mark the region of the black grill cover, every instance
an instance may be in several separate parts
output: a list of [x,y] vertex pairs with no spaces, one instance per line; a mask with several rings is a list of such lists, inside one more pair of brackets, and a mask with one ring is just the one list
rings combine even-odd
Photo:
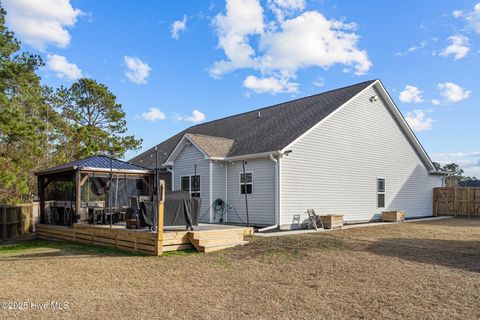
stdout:
[[198,222],[199,213],[201,205],[201,198],[191,198],[189,192],[183,191],[174,191],[167,194],[165,199],[164,222],[164,226],[179,226],[184,225],[188,227],[197,226]]

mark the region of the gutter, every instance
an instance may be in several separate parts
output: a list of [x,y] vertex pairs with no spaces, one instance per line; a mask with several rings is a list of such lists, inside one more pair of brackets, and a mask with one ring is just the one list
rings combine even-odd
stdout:
[[430,170],[429,172],[430,174],[441,175],[448,175],[448,172],[446,172],[435,170]]
[[237,156],[229,157],[210,157],[211,160],[224,161],[232,161],[245,160],[258,158],[274,156],[279,156],[283,154],[283,152],[276,150],[277,151],[270,152],[266,152],[251,154]]

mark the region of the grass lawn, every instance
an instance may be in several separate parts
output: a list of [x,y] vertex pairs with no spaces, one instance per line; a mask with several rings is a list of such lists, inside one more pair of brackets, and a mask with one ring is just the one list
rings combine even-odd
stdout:
[[251,238],[248,245],[221,252],[208,254],[186,253],[156,257],[136,255],[120,251],[67,243],[56,243],[36,240],[0,247],[0,303],[11,301],[43,303],[54,301],[69,303],[66,310],[0,310],[0,318],[123,319],[165,318],[184,319],[336,319],[340,318],[387,319],[480,319],[480,219],[448,219],[343,230],[332,232],[268,238]]

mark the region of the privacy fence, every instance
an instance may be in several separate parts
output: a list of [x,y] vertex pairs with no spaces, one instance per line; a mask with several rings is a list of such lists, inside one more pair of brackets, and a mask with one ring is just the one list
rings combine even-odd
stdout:
[[38,218],[38,203],[33,203],[31,204],[9,205],[0,205],[0,242],[5,242],[34,232],[35,224]]
[[480,188],[476,187],[443,187],[441,188],[434,188],[433,193],[433,215],[438,216],[446,215],[451,216],[465,216],[469,217],[474,216],[480,216]]

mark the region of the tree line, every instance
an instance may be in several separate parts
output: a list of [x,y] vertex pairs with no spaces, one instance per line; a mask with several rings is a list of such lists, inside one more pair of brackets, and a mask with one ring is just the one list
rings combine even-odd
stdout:
[[69,87],[52,88],[43,84],[37,72],[44,64],[40,56],[21,50],[21,44],[12,31],[5,26],[6,11],[0,6],[0,203],[15,203],[31,199],[36,192],[36,181],[34,173],[39,170],[77,159],[100,153],[122,158],[126,151],[139,149],[142,141],[127,133],[125,114],[122,105],[118,103],[114,94],[104,85],[92,79],[83,78],[78,80]]

